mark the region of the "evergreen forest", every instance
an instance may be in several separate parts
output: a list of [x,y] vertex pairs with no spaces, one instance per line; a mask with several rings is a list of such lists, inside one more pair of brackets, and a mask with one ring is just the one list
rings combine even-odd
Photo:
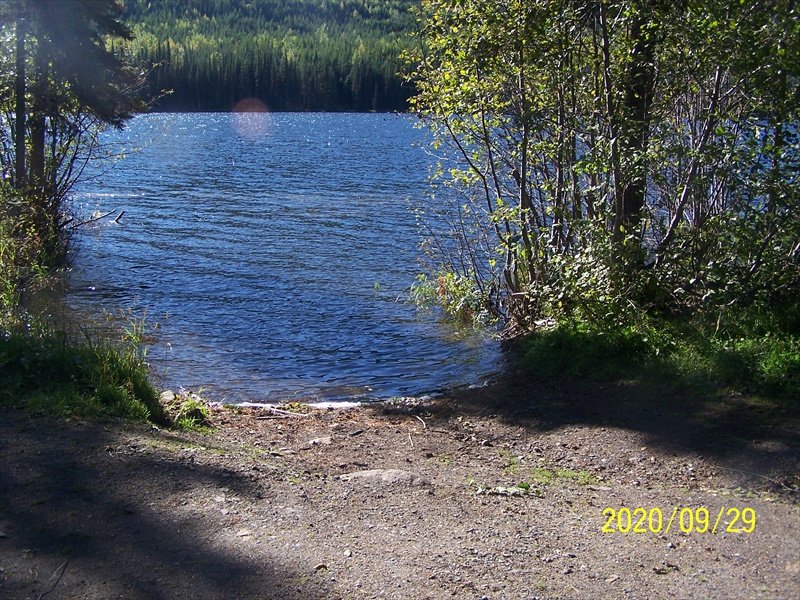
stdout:
[[126,45],[134,62],[147,71],[150,96],[158,98],[154,109],[165,111],[228,111],[244,98],[257,98],[273,111],[381,111],[405,110],[413,88],[397,74],[401,70],[400,53],[409,47],[414,20],[410,10],[412,2],[404,0],[253,0],[246,2],[223,0],[172,0],[165,2],[126,0],[123,17],[134,33],[133,41],[115,41]]

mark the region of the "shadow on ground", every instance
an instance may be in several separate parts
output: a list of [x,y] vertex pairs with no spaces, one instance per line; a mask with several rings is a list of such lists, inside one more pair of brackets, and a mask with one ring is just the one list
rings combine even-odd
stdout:
[[316,581],[310,589],[305,579],[287,565],[263,558],[266,553],[252,551],[258,545],[237,543],[236,528],[217,514],[208,516],[189,510],[165,509],[164,497],[186,493],[226,493],[259,498],[261,493],[253,482],[234,472],[179,461],[171,455],[137,448],[116,455],[112,450],[120,445],[120,436],[94,423],[65,426],[3,410],[0,438],[0,598],[115,598],[161,600],[176,598],[208,599],[225,598],[323,598],[324,590]]
[[495,415],[506,422],[523,427],[531,433],[545,432],[572,425],[621,428],[643,434],[646,444],[670,453],[694,453],[714,459],[721,465],[758,479],[779,491],[797,494],[800,489],[800,403],[796,401],[779,401],[722,392],[711,394],[677,382],[603,381],[538,379],[523,371],[517,371],[486,387],[460,390],[454,394],[453,400],[440,406],[434,416],[443,418],[462,412],[484,415]]

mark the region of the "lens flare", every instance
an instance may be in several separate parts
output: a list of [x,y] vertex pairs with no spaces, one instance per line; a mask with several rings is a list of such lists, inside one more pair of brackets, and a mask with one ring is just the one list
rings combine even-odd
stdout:
[[260,100],[256,98],[246,98],[237,103],[233,108],[232,123],[233,127],[239,136],[249,140],[257,140],[266,137],[270,128],[270,115],[268,107]]

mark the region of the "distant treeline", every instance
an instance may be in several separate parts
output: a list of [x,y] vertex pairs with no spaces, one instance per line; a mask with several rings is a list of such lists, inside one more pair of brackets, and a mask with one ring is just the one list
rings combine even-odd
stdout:
[[404,110],[413,91],[397,74],[401,68],[399,54],[412,43],[408,35],[415,22],[409,8],[416,2],[395,0],[255,0],[245,1],[215,0],[125,0],[125,19],[135,32],[135,41],[127,43],[135,61],[151,71],[149,78],[150,94],[157,95],[163,90],[173,90],[157,102],[156,110],[207,111],[227,111],[244,98],[257,97],[272,110],[386,111]]

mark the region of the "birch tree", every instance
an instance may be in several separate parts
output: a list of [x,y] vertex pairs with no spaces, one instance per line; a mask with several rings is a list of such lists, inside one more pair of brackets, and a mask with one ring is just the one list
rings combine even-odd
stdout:
[[555,0],[424,0],[419,14],[421,50],[408,58],[418,93],[412,104],[445,152],[438,181],[453,211],[451,243],[435,242],[439,269],[433,290],[441,296],[468,294],[474,313],[488,312],[501,319],[512,332],[533,328],[544,319],[575,318],[618,325],[643,310],[672,311],[711,309],[798,287],[798,276],[797,145],[800,30],[794,2],[743,0],[733,3],[718,1],[605,0],[590,2]]

